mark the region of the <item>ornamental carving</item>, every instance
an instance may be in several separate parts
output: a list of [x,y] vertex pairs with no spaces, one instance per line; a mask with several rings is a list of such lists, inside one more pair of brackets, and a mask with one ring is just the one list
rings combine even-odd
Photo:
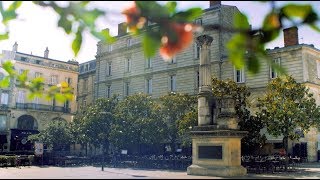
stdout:
[[210,36],[206,35],[200,35],[202,36],[198,36],[196,39],[196,42],[198,46],[202,47],[203,45],[210,46],[213,40],[214,39]]

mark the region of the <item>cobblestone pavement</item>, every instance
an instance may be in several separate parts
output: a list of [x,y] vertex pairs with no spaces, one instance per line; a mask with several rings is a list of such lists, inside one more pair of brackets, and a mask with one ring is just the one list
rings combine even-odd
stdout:
[[187,175],[186,171],[179,171],[157,170],[136,169],[126,168],[113,168],[105,167],[103,172],[100,167],[87,166],[81,167],[65,167],[43,166],[44,167],[36,166],[30,166],[15,168],[17,167],[0,168],[0,179],[320,179],[320,163],[305,163],[292,172],[287,172],[265,173],[257,174],[253,173],[249,173],[245,176],[239,177],[223,177],[201,176]]

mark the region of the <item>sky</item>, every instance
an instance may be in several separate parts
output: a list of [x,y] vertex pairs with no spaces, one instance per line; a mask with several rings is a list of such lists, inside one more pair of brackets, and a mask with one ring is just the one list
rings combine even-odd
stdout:
[[[9,39],[0,41],[0,51],[5,50],[12,50],[12,46],[16,41],[18,44],[18,51],[24,53],[31,54],[42,57],[47,46],[49,50],[49,58],[64,61],[74,59],[80,63],[83,63],[95,59],[98,40],[88,33],[84,34],[82,47],[79,52],[78,56],[75,58],[71,46],[73,38],[72,36],[66,34],[62,29],[57,26],[58,16],[52,10],[35,5],[30,1],[24,1],[17,12],[19,15],[17,19],[9,23],[10,34]],[[109,27],[111,35],[116,36],[118,24],[125,21],[125,17],[121,13],[122,10],[130,5],[133,1],[90,1],[90,7],[98,8],[107,12],[106,16],[99,18],[96,25],[101,30]],[[261,26],[264,17],[271,8],[269,3],[263,3],[256,1],[220,1],[224,5],[231,5],[236,6],[240,11],[248,16],[249,21],[253,28]],[[318,33],[306,26],[298,27],[299,39],[299,43],[312,44],[318,49],[320,49],[320,33]],[[209,8],[209,1],[177,1],[177,8],[180,10],[184,10],[191,7],[200,7],[204,9]],[[277,39],[267,45],[266,48],[283,47],[283,36],[282,32]],[[290,2],[305,4],[312,4],[316,12],[320,12],[320,1],[292,1]],[[289,1],[276,1],[276,5],[279,5],[289,3]],[[12,2],[3,1],[5,7]],[[69,1],[60,1],[61,5]],[[0,24],[0,32],[4,29]],[[165,1],[160,2],[165,4]]]

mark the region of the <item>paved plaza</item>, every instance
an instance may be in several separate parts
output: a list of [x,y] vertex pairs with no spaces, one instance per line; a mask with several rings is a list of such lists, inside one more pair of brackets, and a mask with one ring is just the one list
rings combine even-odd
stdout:
[[234,179],[302,179],[320,179],[320,163],[306,163],[303,164],[293,172],[288,172],[264,173],[260,174],[250,173],[245,176],[241,177],[221,177],[199,176],[187,175],[186,171],[179,171],[157,170],[138,169],[126,168],[113,168],[105,167],[103,172],[100,167],[87,166],[81,167],[65,167],[43,166],[44,167],[36,166],[28,166],[16,168],[17,167],[0,168],[0,179]]

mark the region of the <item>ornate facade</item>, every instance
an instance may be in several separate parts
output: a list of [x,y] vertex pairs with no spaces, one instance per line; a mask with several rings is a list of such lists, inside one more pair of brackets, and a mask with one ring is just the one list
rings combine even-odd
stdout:
[[[256,104],[257,98],[264,93],[267,83],[279,75],[264,60],[261,65],[260,73],[253,76],[247,73],[245,69],[235,69],[228,59],[228,55],[226,47],[226,43],[233,34],[217,30],[210,30],[200,33],[195,34],[194,44],[177,55],[171,61],[167,62],[162,59],[158,53],[152,58],[147,59],[144,56],[140,37],[133,37],[128,34],[123,27],[123,23],[118,24],[118,32],[117,41],[113,44],[104,44],[100,41],[97,45],[96,66],[94,93],[94,99],[102,97],[109,97],[113,94],[119,94],[121,98],[139,92],[145,92],[157,98],[170,92],[176,92],[192,94],[198,94],[199,90],[199,48],[195,42],[197,37],[205,34],[213,37],[209,56],[212,75],[221,79],[231,79],[240,84],[245,84],[251,89],[252,93],[250,99],[252,104]],[[272,59],[286,69],[288,74],[293,76],[297,81],[306,85],[314,95],[317,104],[320,105],[320,51],[312,45],[298,43],[298,32],[297,28],[289,28],[284,30],[284,47],[266,50]],[[222,5],[220,1],[210,1],[210,7],[204,10],[203,16],[194,22],[202,25],[219,24],[228,27],[233,26],[233,17],[239,10],[234,6]],[[317,153],[320,149],[320,138],[319,133],[316,129],[312,129],[309,133],[302,136],[299,142],[289,142],[290,153],[294,151],[296,144],[300,144],[308,160],[313,161],[317,160]],[[268,135],[268,143],[273,144],[273,152],[277,151],[277,144],[281,143],[281,137],[273,137]],[[266,133],[263,129],[261,133]],[[253,106],[252,111],[256,110]]]
[[[62,103],[54,99],[48,100],[41,98],[28,99],[29,90],[17,86],[17,79],[11,79],[10,87],[1,90],[0,130],[1,136],[1,151],[25,151],[32,150],[33,146],[27,139],[27,135],[37,133],[43,129],[44,129],[47,123],[54,120],[64,120],[68,122],[72,121],[74,115],[77,109],[76,100],[75,102],[76,96],[74,96],[74,100]],[[49,53],[48,47],[44,52],[44,56],[42,57],[18,52],[18,45],[16,42],[13,47],[12,51],[4,50],[2,52],[1,62],[10,60],[10,61],[14,62],[14,68],[19,74],[28,69],[28,78],[32,79],[36,77],[43,77],[45,80],[45,88],[55,85],[63,81],[68,82],[73,89],[73,93],[77,94],[78,70],[78,62],[71,60],[67,62],[51,59],[48,57]],[[5,73],[3,69],[0,72]]]
[[79,65],[79,72],[78,87],[77,100],[78,110],[80,110],[93,102],[94,89],[94,85],[96,69],[96,62],[95,60],[91,60],[91,61],[86,62]]

